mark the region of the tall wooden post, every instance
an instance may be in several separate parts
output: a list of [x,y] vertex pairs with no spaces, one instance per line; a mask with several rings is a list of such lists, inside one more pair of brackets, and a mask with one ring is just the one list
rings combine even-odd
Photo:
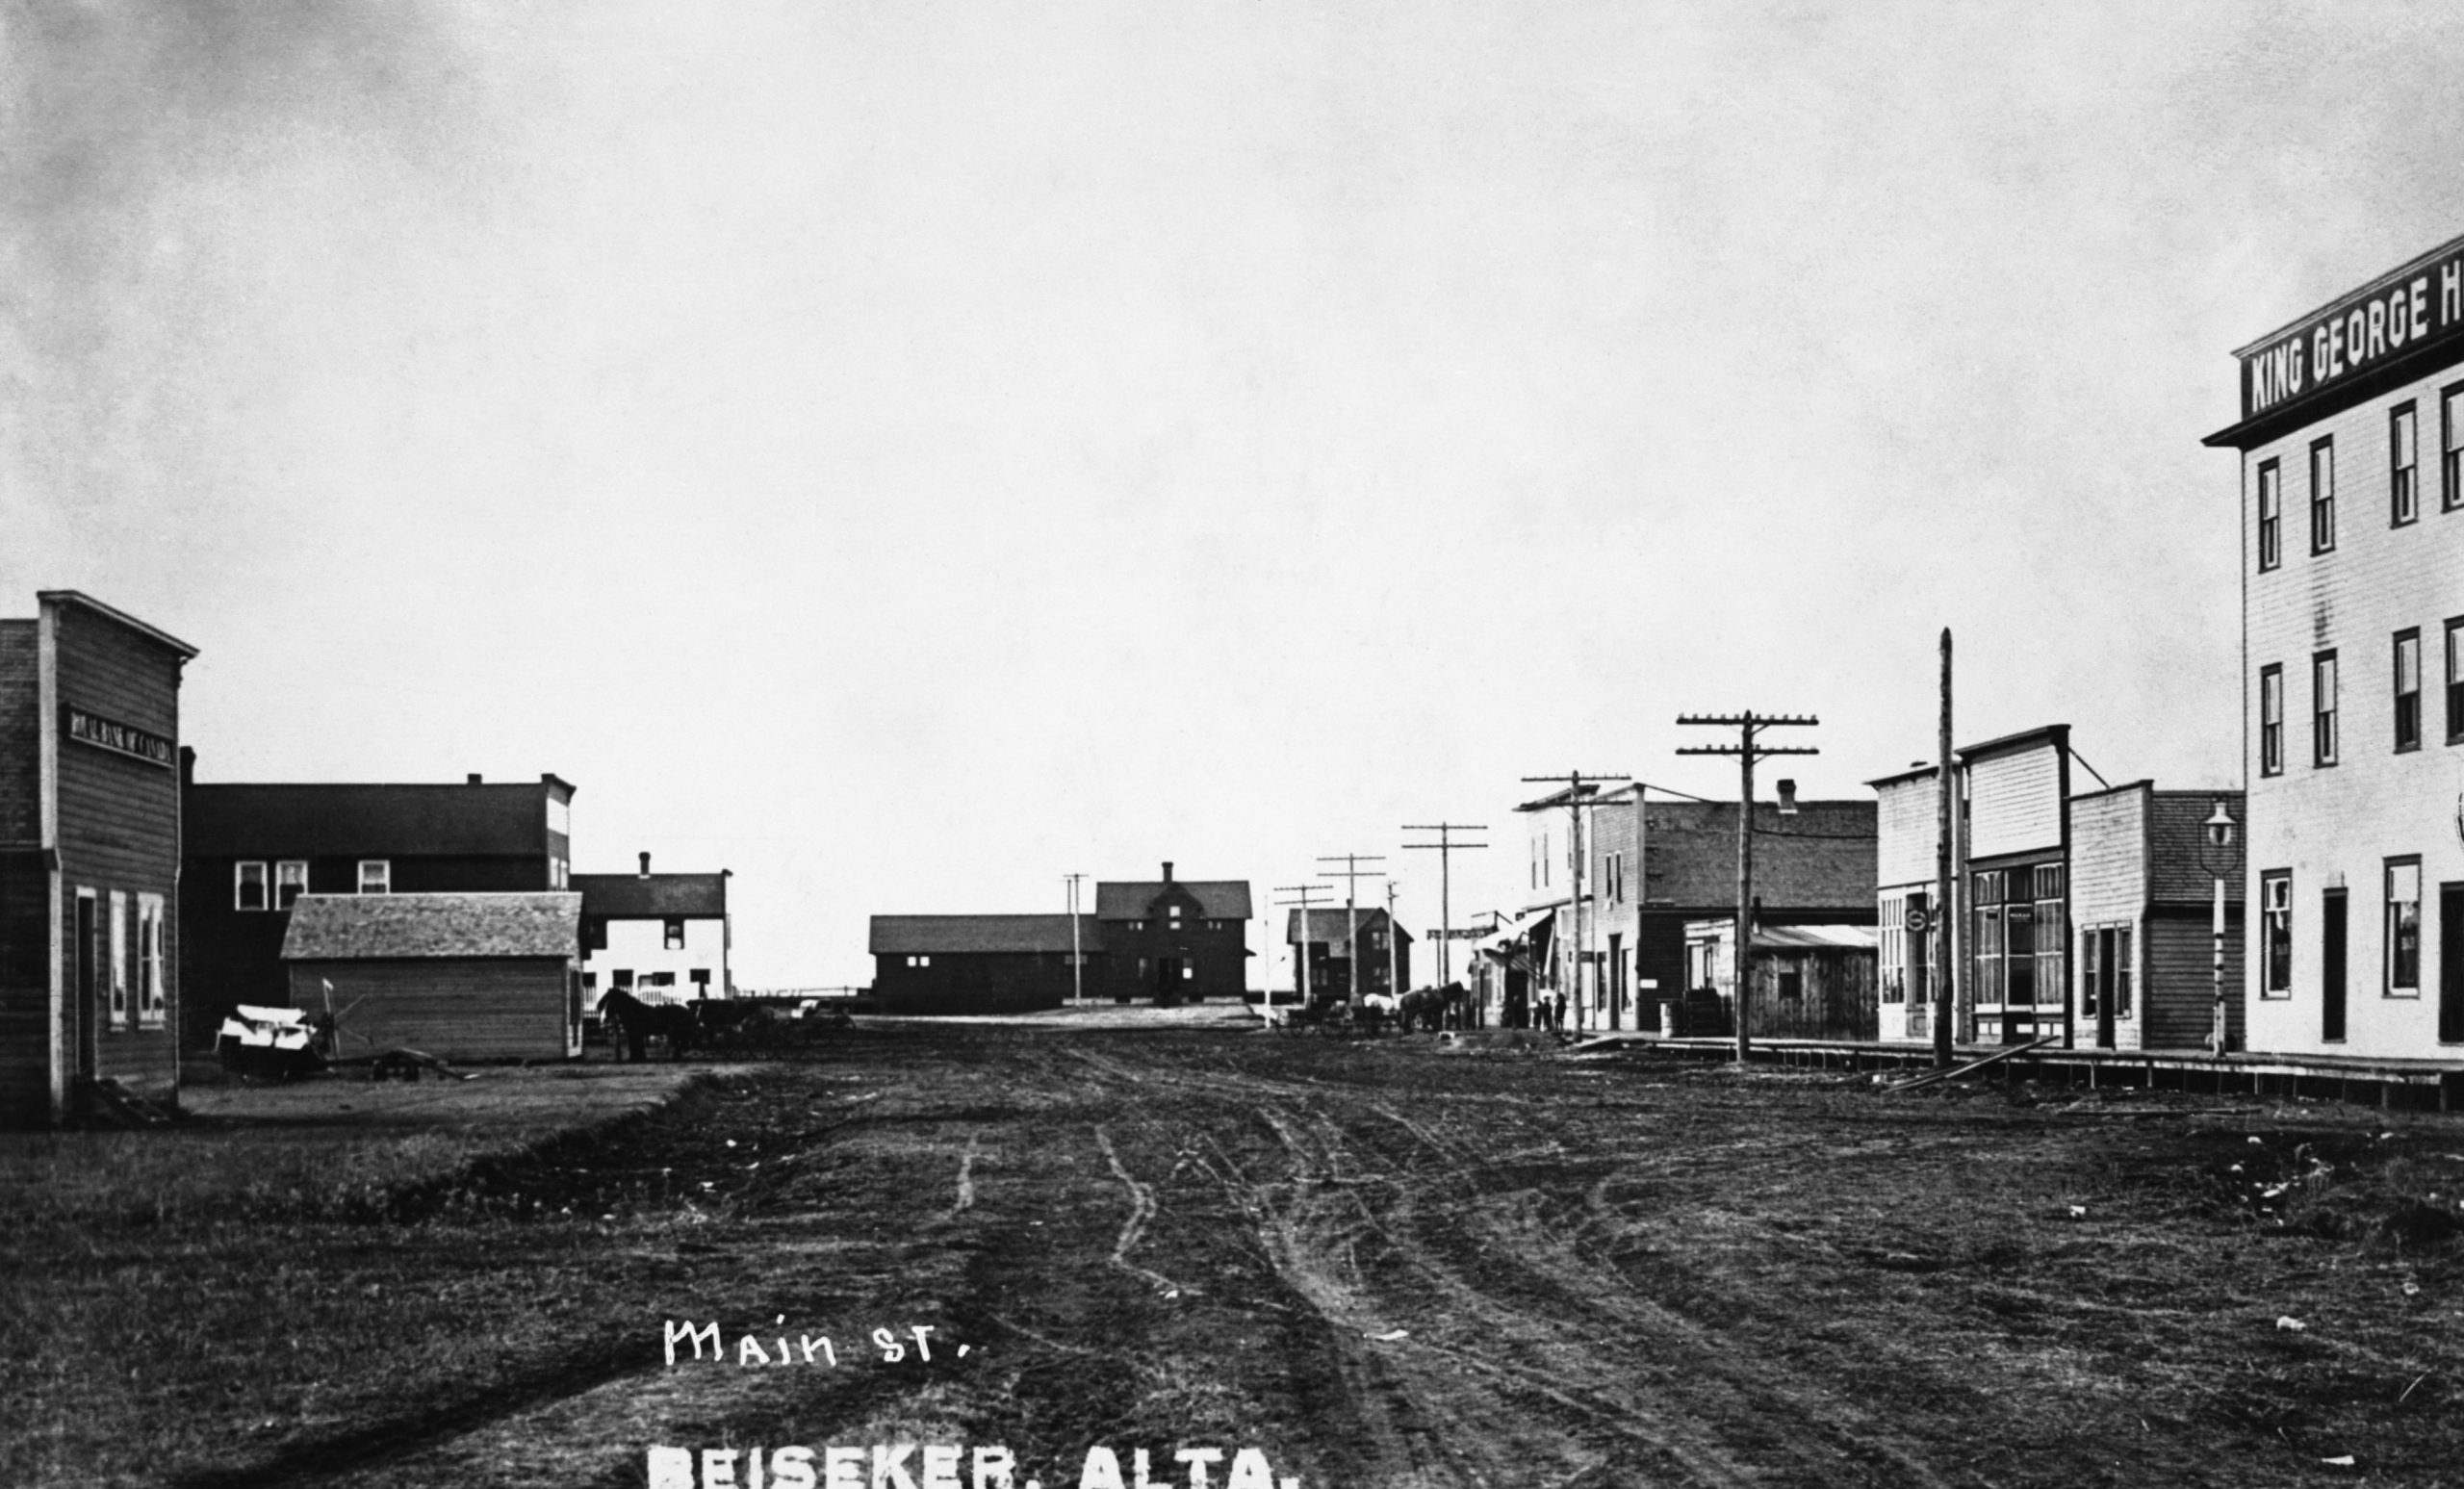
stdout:
[[1737,727],[1741,732],[1736,746],[1683,747],[1675,752],[1681,755],[1738,755],[1741,760],[1741,789],[1738,807],[1737,892],[1733,983],[1734,1053],[1741,1065],[1751,1053],[1748,1021],[1752,955],[1752,861],[1753,763],[1759,756],[1818,754],[1815,748],[1760,745],[1756,738],[1761,730],[1776,726],[1813,726],[1819,721],[1810,716],[1759,715],[1750,711],[1731,716],[1681,715],[1678,724]]
[[1938,867],[1935,913],[1938,951],[1935,982],[1936,1007],[1933,1040],[1936,1065],[1949,1067],[1953,1060],[1959,957],[1956,930],[1959,918],[1954,901],[1959,826],[1953,738],[1953,637],[1947,626],[1940,636],[1940,662],[1938,786]]

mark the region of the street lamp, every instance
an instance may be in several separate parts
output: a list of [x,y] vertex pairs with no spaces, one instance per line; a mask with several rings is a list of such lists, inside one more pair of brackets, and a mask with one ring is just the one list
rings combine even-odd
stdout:
[[2221,1059],[2228,1047],[2228,1027],[2224,974],[2226,917],[2225,873],[2232,867],[2232,844],[2236,825],[2222,797],[2215,798],[2213,813],[2202,823],[2201,864],[2213,879],[2212,939],[2213,1016],[2212,1054]]

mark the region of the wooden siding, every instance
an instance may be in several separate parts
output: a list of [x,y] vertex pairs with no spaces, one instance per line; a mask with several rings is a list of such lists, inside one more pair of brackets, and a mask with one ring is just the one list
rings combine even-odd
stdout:
[[[1749,1033],[1762,1037],[1873,1040],[1879,1037],[1880,1011],[1874,952],[1843,948],[1838,950],[1769,951],[1757,954],[1753,966],[1754,996],[1748,1007]],[[1783,974],[1794,974],[1798,980],[1798,997],[1783,997]]]
[[[177,1080],[179,783],[176,770],[61,738],[56,745],[56,841],[64,883],[62,987],[70,990],[66,1047],[71,1074],[83,1072],[84,1050],[91,1050],[93,1072],[159,1096],[175,1092]],[[163,644],[74,603],[45,603],[52,628],[55,704],[73,705],[177,741],[179,659]],[[108,1018],[108,964],[97,981],[99,1008],[75,1008],[75,905],[78,888],[92,889],[106,917],[113,890],[130,896],[130,1009],[137,1007],[134,898],[141,893],[164,896],[165,1024],[158,1028],[133,1028]],[[39,726],[58,733],[56,715]]]
[[[2448,741],[2441,690],[2444,622],[2464,611],[2457,577],[2464,513],[2442,510],[2438,453],[2439,390],[2459,375],[2453,363],[2245,451],[2241,494],[2245,658],[2244,774],[2247,783],[2247,890],[2269,870],[2290,871],[2294,905],[2291,999],[2260,999],[2252,988],[2253,1050],[2404,1058],[2452,1057],[2436,1038],[2436,944],[2426,937],[2423,975],[2430,996],[2392,1000],[2376,993],[2384,955],[2382,877],[2387,858],[2420,855],[2428,926],[2437,884],[2464,879],[2464,846],[2451,824],[2464,745]],[[2349,892],[2348,1031],[2340,1043],[2323,1039],[2318,989],[2322,980],[2321,892],[2339,884]],[[2388,439],[2390,409],[2413,400],[2421,423],[2417,521],[2391,526]],[[2423,687],[2420,748],[2394,751],[2391,684],[2393,636],[2411,628],[2420,630]],[[2311,737],[2313,655],[2328,649],[2339,654],[2339,763],[2315,765]],[[2332,437],[2336,453],[2336,547],[2323,555],[2309,552],[2310,447],[2320,437]],[[2284,770],[2272,778],[2259,770],[2260,671],[2280,664],[2284,679]],[[2265,572],[2256,565],[2257,471],[2269,459],[2280,462],[2281,563]]]
[[22,1126],[45,1123],[50,1117],[50,1007],[48,918],[49,876],[37,850],[0,850],[0,1125]]
[[2061,754],[2050,742],[1975,761],[1964,768],[1968,781],[1968,857],[1978,860],[2060,846],[2062,834]]
[[[1089,960],[1086,980],[1089,997],[1149,999],[1155,996],[1155,966],[1160,958],[1179,958],[1195,968],[1195,976],[1184,980],[1179,996],[1190,999],[1241,998],[1247,983],[1245,919],[1218,919],[1211,931],[1199,901],[1182,883],[1160,887],[1149,913],[1138,919],[1109,918],[1100,922],[1105,955]],[[1170,901],[1182,905],[1182,923],[1174,928],[1164,908]],[[1143,930],[1131,928],[1142,920]]]
[[2108,924],[2135,920],[2148,904],[2147,832],[2150,796],[2145,784],[2074,798],[2069,804],[2071,831],[2071,919],[2074,924]]
[[1936,877],[1939,838],[1939,794],[1932,776],[1878,787],[1877,881],[1883,886],[1903,886],[1932,881]]
[[[910,967],[904,954],[877,954],[874,993],[884,1014],[975,1014],[1029,1012],[1058,1008],[1071,997],[1073,979],[1066,953],[936,953],[927,965]],[[1089,955],[1083,981],[1088,998],[1096,998],[1106,986],[1103,977],[1105,955]]]
[[40,845],[38,629],[36,621],[0,621],[0,847]]
[[570,959],[518,958],[344,961],[290,963],[290,1005],[319,1014],[325,1008],[322,981],[333,984],[333,1008],[342,1013],[345,1056],[367,1055],[400,1045],[456,1061],[557,1060],[568,1056]]
[[[2151,1049],[2205,1048],[2213,1026],[2213,972],[2211,917],[2207,911],[2152,912],[2145,923],[2145,980],[2139,995],[2141,1047]],[[2245,1000],[2241,995],[2240,908],[2228,907],[2224,981],[2230,1037],[2238,1047],[2245,1038]]]

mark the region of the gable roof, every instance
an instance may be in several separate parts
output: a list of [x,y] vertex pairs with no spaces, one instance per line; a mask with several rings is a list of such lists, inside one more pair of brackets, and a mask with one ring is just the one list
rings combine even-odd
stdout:
[[[988,953],[1070,953],[1073,949],[1070,914],[877,915],[870,917],[869,953],[876,955]],[[1089,954],[1103,950],[1100,921],[1083,913],[1076,917],[1079,922],[1076,950]]]
[[1247,919],[1252,911],[1247,881],[1174,881],[1098,882],[1095,915],[1104,921],[1142,918],[1150,913],[1150,907],[1168,886],[1186,890],[1195,899],[1202,918]]
[[544,857],[549,852],[546,803],[564,783],[546,780],[523,783],[458,784],[310,784],[192,783],[183,789],[183,853],[192,858],[349,856],[378,858],[446,855]]
[[726,914],[727,873],[607,874],[570,874],[570,887],[583,895],[582,914],[602,918],[720,918]]
[[[1342,908],[1312,908],[1307,911],[1310,941],[1336,946],[1348,945],[1351,912]],[[1364,935],[1388,925],[1387,911],[1382,908],[1362,907],[1356,911],[1358,928]],[[1298,944],[1301,911],[1297,907],[1288,911],[1285,941],[1286,945]],[[1415,940],[1410,933],[1397,925],[1395,931],[1400,941],[1407,944]]]
[[581,896],[569,890],[506,893],[439,893],[386,895],[304,895],[295,902],[280,954],[287,961],[481,957],[567,958],[578,955]]

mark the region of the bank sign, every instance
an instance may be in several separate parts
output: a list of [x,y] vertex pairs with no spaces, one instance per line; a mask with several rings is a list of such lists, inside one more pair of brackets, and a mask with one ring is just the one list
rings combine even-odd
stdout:
[[2410,271],[2347,298],[2243,355],[2243,417],[2246,421],[2290,403],[2325,396],[2396,360],[2464,333],[2464,244],[2451,244]]
[[70,704],[63,706],[64,734],[68,739],[167,768],[175,764],[176,747],[171,739],[90,712]]

